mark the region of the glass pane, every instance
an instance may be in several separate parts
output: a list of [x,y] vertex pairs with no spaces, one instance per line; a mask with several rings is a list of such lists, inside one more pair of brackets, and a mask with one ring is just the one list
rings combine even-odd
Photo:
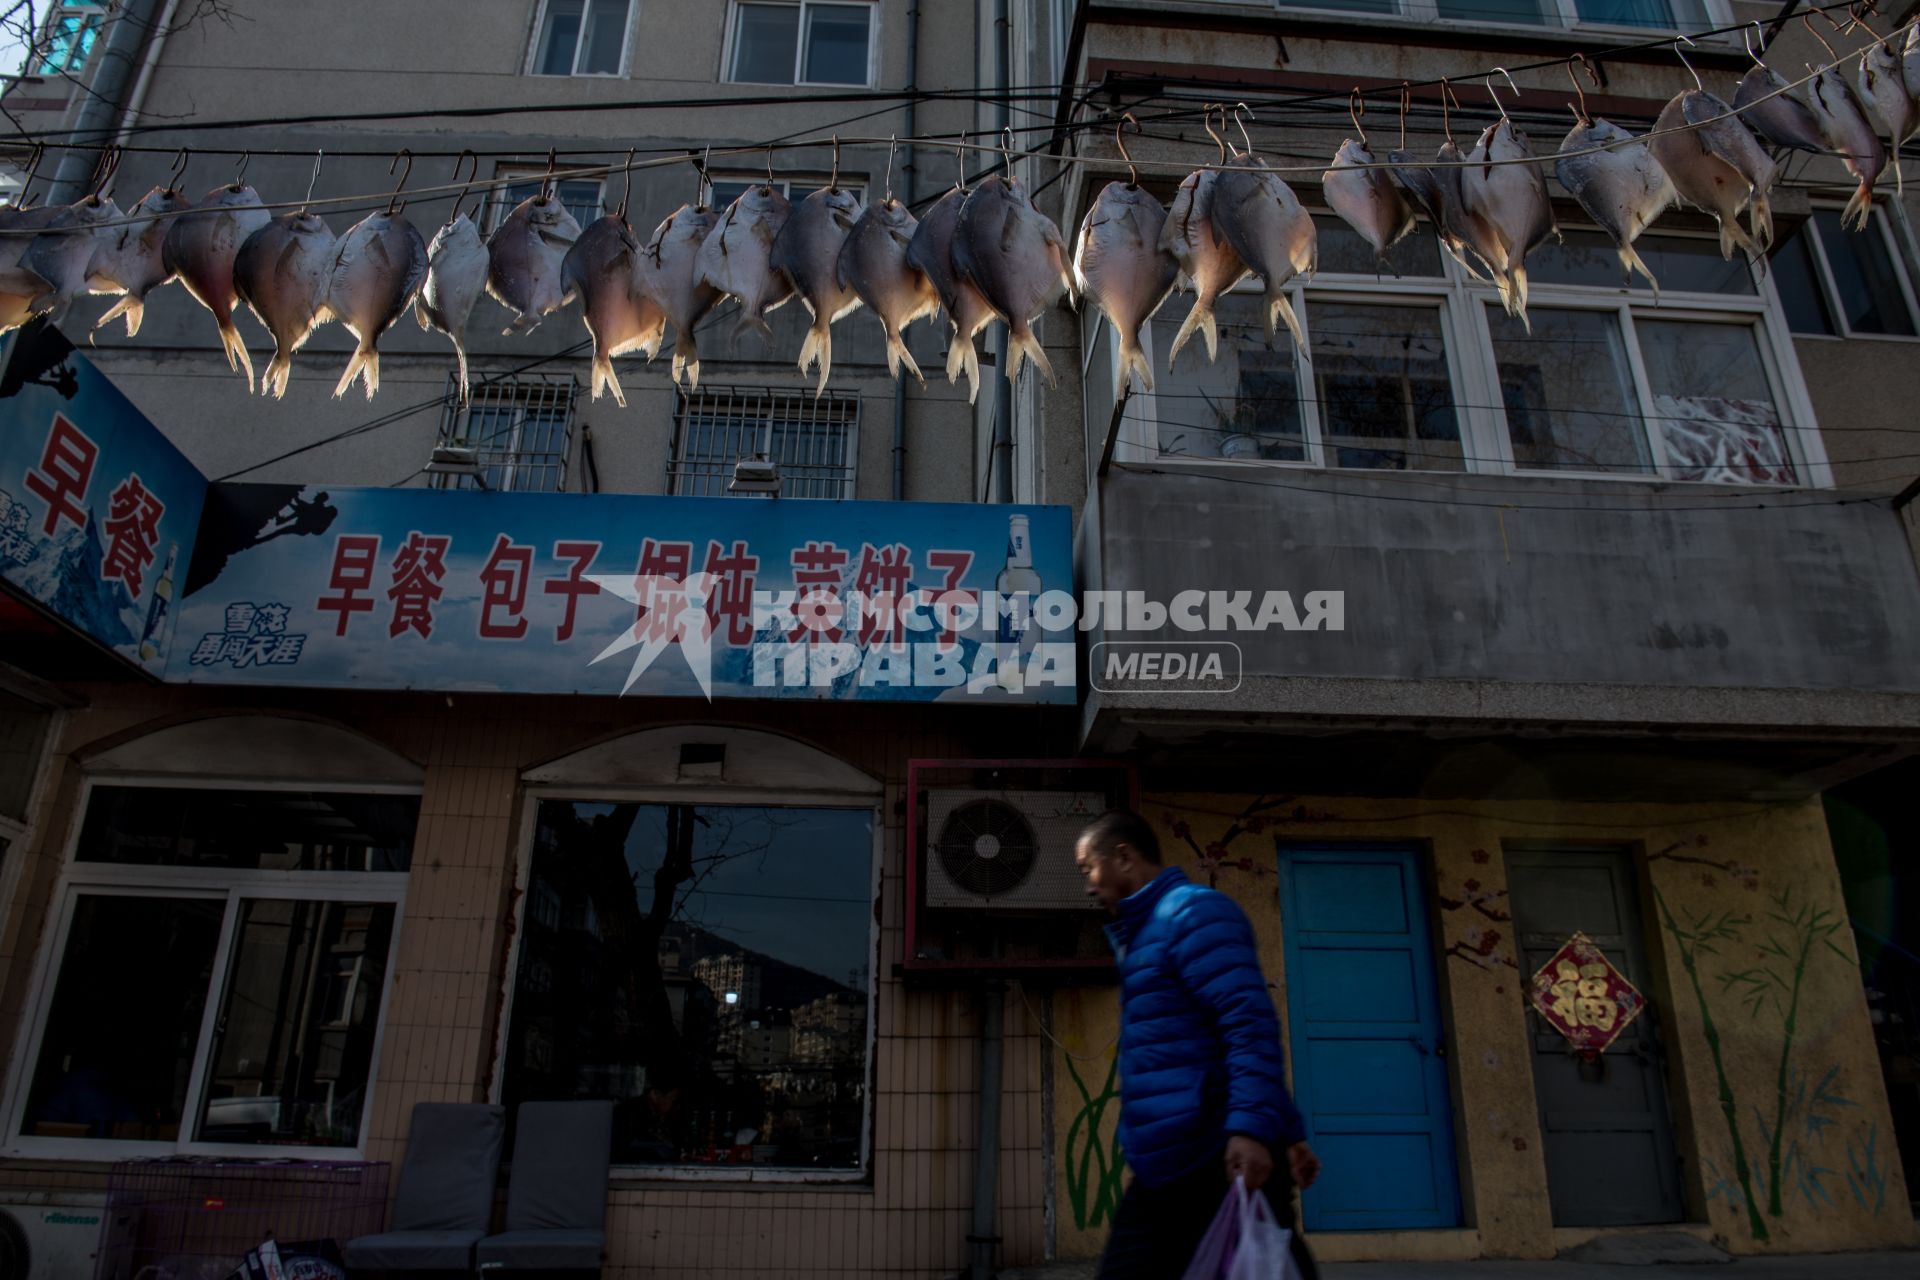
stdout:
[[619,72],[626,36],[628,0],[592,0],[588,21],[586,39],[578,69],[582,73],[615,74]]
[[1541,0],[1438,0],[1437,10],[1440,18],[1466,22],[1487,22],[1559,25],[1556,7]]
[[[1757,292],[1752,273],[1743,258],[1724,260],[1714,240],[1681,236],[1645,234],[1633,246],[1666,291],[1683,291],[1752,296]],[[1530,284],[1582,285],[1609,288],[1626,286],[1639,290],[1652,290],[1644,276],[1634,273],[1629,281],[1611,238],[1596,230],[1564,229],[1562,244],[1550,239],[1527,256]]]
[[809,83],[863,85],[868,81],[868,31],[873,6],[866,4],[809,4],[806,9],[807,34],[805,64],[802,78]]
[[1308,329],[1327,466],[1396,469],[1463,469],[1464,463],[1439,311],[1435,308],[1311,302]]
[[1515,465],[1521,469],[1651,473],[1652,462],[1618,319],[1614,313],[1531,307],[1531,336],[1520,321],[1490,305],[1488,316]]
[[76,856],[79,861],[229,869],[406,872],[420,809],[420,796],[290,791],[242,791],[106,786],[93,788]]
[[1152,320],[1149,356],[1155,364],[1159,451],[1163,456],[1220,457],[1305,462],[1307,453],[1300,409],[1294,345],[1283,327],[1277,332],[1271,349],[1264,334],[1259,295],[1238,291],[1219,299],[1215,309],[1220,331],[1218,360],[1207,362],[1203,336],[1196,332],[1171,369],[1166,368],[1166,353],[1192,305],[1192,294],[1176,293]]
[[565,209],[583,228],[602,216],[603,184],[599,179],[584,180],[563,180],[556,185],[556,193]]
[[1834,335],[1836,331],[1814,261],[1811,238],[1815,233],[1807,223],[1772,255],[1771,264],[1774,284],[1791,332],[1799,334]]
[[1643,359],[1667,453],[1670,472],[1676,479],[1720,482],[1792,483],[1794,474],[1754,327],[1743,323],[1700,323],[1635,318]]
[[1581,22],[1619,26],[1630,26],[1670,30],[1676,27],[1676,19],[1672,5],[1666,0],[1576,0],[1576,11]]
[[1371,277],[1389,276],[1438,277],[1443,274],[1439,245],[1428,224],[1422,221],[1415,230],[1387,250],[1388,270],[1382,269],[1370,244],[1335,214],[1317,214],[1313,217],[1318,239],[1318,270],[1323,273],[1356,274]]
[[544,801],[539,805],[504,1072],[503,1101],[510,1107],[525,1099],[609,1098],[616,1101],[613,1159],[616,1164],[741,1165],[828,1169],[859,1169],[865,1115],[873,912],[871,811],[863,810]]
[[794,82],[799,16],[799,7],[794,5],[742,4],[737,9],[735,46],[730,79],[739,82],[790,84]]
[[1396,0],[1281,0],[1282,6],[1310,9],[1328,9],[1367,13],[1390,14],[1396,11]]
[[225,907],[224,899],[150,898],[86,895],[76,901],[20,1132],[27,1136],[175,1141],[178,1137]]
[[205,1106],[197,1135],[200,1141],[315,1146],[356,1145],[372,1066],[395,910],[391,904],[251,899],[242,902],[226,988],[209,1058]]
[[1839,211],[1817,208],[1813,214],[1827,258],[1839,305],[1852,331],[1865,334],[1914,335],[1915,329],[1880,225],[1872,225],[1860,232],[1846,232],[1841,228]]
[[549,0],[545,29],[542,39],[538,73],[548,75],[568,75],[573,72],[575,54],[579,39],[585,0]]

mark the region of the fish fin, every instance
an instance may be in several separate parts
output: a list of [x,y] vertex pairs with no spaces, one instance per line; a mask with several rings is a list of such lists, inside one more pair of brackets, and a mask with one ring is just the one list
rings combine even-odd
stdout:
[[742,309],[739,319],[732,333],[732,337],[735,341],[751,332],[769,341],[773,338],[771,327],[764,317],[751,316]]
[[456,354],[457,372],[459,386],[458,403],[465,404],[469,402],[469,392],[470,382],[467,352],[462,339],[456,335],[450,335],[453,339],[453,343]]
[[244,372],[250,395],[255,389],[255,380],[250,355],[241,336],[229,320],[220,327],[221,338],[231,369]]
[[1855,230],[1864,230],[1872,209],[1872,198],[1871,187],[1863,180],[1843,211],[1842,222],[1843,226]]
[[1009,363],[1008,378],[1010,383],[1018,377],[1023,361],[1030,361],[1051,388],[1058,385],[1049,359],[1036,335],[1028,328],[1016,334],[1009,325]]
[[336,385],[333,395],[336,399],[341,398],[360,372],[366,356],[366,348],[356,347],[345,370]]
[[1517,300],[1518,313],[1530,332],[1530,323],[1526,323],[1526,313],[1529,296],[1529,278],[1524,258],[1512,267],[1509,273]]
[[980,376],[977,351],[971,338],[967,338],[964,343],[962,355],[964,374],[969,382],[969,405],[976,404],[980,383]]
[[124,296],[107,311],[95,325],[96,330],[106,325],[118,316],[125,315],[127,336],[132,337],[138,334],[143,317],[144,303],[139,299],[129,294]]
[[432,327],[424,297],[416,297],[413,310],[418,325],[424,331],[430,331]]
[[1207,319],[1208,305],[1204,298],[1198,298],[1195,302],[1188,315],[1177,332],[1169,347],[1167,359],[1170,372],[1180,351],[1196,331],[1200,329]]
[[830,320],[816,312],[814,324],[809,329],[804,339],[797,366],[804,373],[817,362],[819,370],[816,392],[816,400],[824,392],[830,373],[832,358]]
[[1306,350],[1303,333],[1298,318],[1284,292],[1277,289],[1268,300],[1265,309],[1265,326],[1268,345],[1272,347],[1275,334],[1275,319],[1284,323],[1292,337],[1297,350],[1304,355]]
[[1633,271],[1637,270],[1647,279],[1656,298],[1659,293],[1659,283],[1630,242],[1618,247],[1618,255],[1623,267],[1623,275],[1629,283]]
[[261,392],[263,396],[270,395],[277,400],[284,397],[290,372],[291,353],[277,349],[266,370],[261,382]]
[[902,364],[924,388],[925,377],[904,342],[902,334],[898,331],[887,334],[887,357],[890,376],[898,380]]
[[1139,345],[1137,337],[1123,336],[1119,356],[1121,378],[1123,387],[1127,385],[1127,379],[1137,374],[1143,391],[1151,392],[1154,387],[1151,363]]
[[963,344],[970,345],[971,339],[959,333],[958,326],[954,326],[946,359],[946,373],[950,385],[956,383],[964,364]]
[[626,400],[613,368],[610,354],[598,353],[592,363],[592,380],[591,399],[598,400],[604,390],[610,391],[616,403],[622,408],[626,408]]
[[1773,221],[1767,192],[1763,189],[1756,187],[1752,193],[1749,215],[1749,219],[1755,241],[1763,252],[1773,244]]
[[672,358],[672,379],[678,386],[684,373],[688,390],[697,390],[700,362],[697,344],[692,331],[682,330],[676,334],[676,342]]

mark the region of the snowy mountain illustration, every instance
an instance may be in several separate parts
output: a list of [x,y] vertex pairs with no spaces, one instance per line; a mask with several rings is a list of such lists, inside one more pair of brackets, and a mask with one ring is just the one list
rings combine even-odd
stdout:
[[74,626],[117,649],[131,651],[138,642],[144,622],[121,583],[101,579],[104,549],[91,509],[84,528],[68,528],[57,537],[37,543],[35,558],[20,566],[10,575],[28,594]]

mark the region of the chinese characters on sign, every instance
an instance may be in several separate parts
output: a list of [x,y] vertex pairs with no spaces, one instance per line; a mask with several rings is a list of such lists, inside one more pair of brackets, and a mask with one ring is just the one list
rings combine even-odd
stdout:
[[250,602],[236,602],[225,608],[225,630],[206,633],[189,656],[189,664],[195,666],[227,665],[237,668],[259,665],[290,665],[298,661],[307,638],[305,634],[287,634],[287,623],[291,610],[284,603],[272,602],[256,605]]
[[1575,933],[1532,978],[1531,1003],[1542,1018],[1568,1039],[1573,1050],[1591,1059],[1604,1051],[1645,1008],[1645,998],[1583,933]]

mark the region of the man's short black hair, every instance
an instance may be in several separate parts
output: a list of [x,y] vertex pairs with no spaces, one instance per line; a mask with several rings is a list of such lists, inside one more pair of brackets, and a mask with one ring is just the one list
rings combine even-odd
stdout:
[[1120,843],[1125,843],[1149,862],[1157,865],[1162,861],[1157,835],[1149,823],[1138,813],[1126,808],[1113,808],[1100,815],[1083,831],[1083,838],[1089,840],[1094,847],[1104,854]]

